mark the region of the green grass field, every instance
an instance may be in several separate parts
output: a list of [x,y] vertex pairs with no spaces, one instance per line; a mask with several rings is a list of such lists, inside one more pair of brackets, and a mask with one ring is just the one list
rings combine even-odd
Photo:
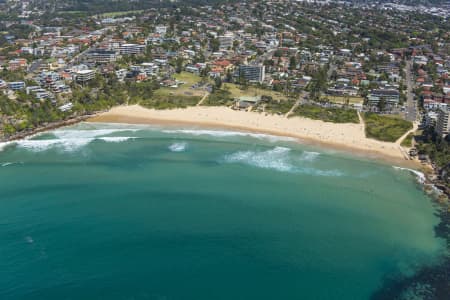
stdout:
[[409,148],[413,147],[412,146],[412,142],[415,135],[414,133],[411,133],[402,141],[401,146]]
[[234,100],[229,91],[224,90],[220,89],[222,90],[217,90],[213,93],[210,94],[207,98],[202,104],[202,105],[207,106],[231,106],[234,102]]
[[264,111],[273,114],[280,114],[284,115],[289,112],[294,105],[295,104],[295,100],[291,99],[289,100],[272,101],[266,104],[265,103]]
[[168,87],[163,87],[155,91],[155,96],[203,96],[207,91],[200,89],[191,89],[192,85],[201,82],[202,78],[194,74],[187,72],[181,72],[181,73],[173,75],[176,80],[184,82],[185,83],[176,88]]
[[367,137],[383,141],[394,142],[407,132],[409,130],[413,128],[413,124],[411,122],[401,119],[397,117],[389,116],[384,116],[372,113],[365,113],[363,116],[365,123],[365,129]]
[[162,109],[184,108],[190,106],[195,106],[207,92],[203,89],[192,89],[191,86],[201,81],[200,77],[187,72],[182,72],[179,74],[175,74],[174,78],[185,83],[175,88],[169,87],[164,87],[154,90],[152,96],[147,99],[139,99],[138,103],[147,108]]
[[321,120],[326,122],[339,123],[359,123],[359,119],[356,110],[351,109],[333,108],[325,108],[320,106],[312,105],[300,105],[294,112],[291,116],[299,116],[308,118],[312,119]]
[[139,104],[143,106],[148,108],[159,109],[164,109],[185,108],[191,106],[195,106],[199,102],[201,98],[200,96],[182,96],[180,95],[175,97],[173,96],[161,96],[153,95],[150,99],[146,99],[139,102]]

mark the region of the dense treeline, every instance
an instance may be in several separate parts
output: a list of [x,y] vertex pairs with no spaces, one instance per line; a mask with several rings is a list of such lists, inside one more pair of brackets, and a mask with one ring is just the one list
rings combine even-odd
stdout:
[[[72,93],[69,100],[64,100],[63,97],[58,97],[53,103],[48,100],[38,100],[24,92],[17,92],[13,99],[12,99],[0,93],[0,130],[5,138],[19,132],[35,129],[48,123],[66,120],[75,117],[105,110],[117,105],[128,103],[135,103],[148,104],[149,99],[152,98],[154,90],[160,88],[158,83],[151,81],[139,83],[133,82],[120,83],[114,75],[104,77],[99,75],[87,85],[83,86],[76,84],[72,84]],[[68,112],[63,112],[58,109],[58,106],[69,101],[73,104],[72,110]]]
[[450,136],[447,136],[447,138],[442,138],[438,136],[434,130],[430,129],[423,132],[422,136],[418,137],[418,143],[417,147],[419,151],[419,153],[428,155],[433,162],[440,168],[442,168],[450,172]]
[[90,14],[96,14],[110,12],[118,12],[140,10],[165,7],[174,7],[192,5],[201,5],[231,2],[230,0],[186,0],[175,2],[170,1],[148,0],[123,1],[111,0],[65,0],[61,1],[35,0],[33,4],[39,8],[45,7],[45,10],[52,13],[57,12],[73,11],[76,12],[87,12]]

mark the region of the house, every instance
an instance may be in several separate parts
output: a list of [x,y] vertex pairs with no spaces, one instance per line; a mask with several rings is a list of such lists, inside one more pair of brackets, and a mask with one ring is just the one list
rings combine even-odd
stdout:
[[68,103],[63,105],[57,108],[61,111],[64,112],[71,110],[73,108],[73,104],[70,102]]
[[143,81],[147,80],[147,74],[142,72],[140,73],[136,76],[136,81]]

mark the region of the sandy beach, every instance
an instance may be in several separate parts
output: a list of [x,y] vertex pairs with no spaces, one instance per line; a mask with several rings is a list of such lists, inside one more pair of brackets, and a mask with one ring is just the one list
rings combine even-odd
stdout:
[[303,143],[316,144],[349,151],[359,156],[374,158],[381,158],[405,166],[418,168],[417,163],[405,159],[398,144],[373,140],[365,137],[364,124],[338,124],[298,117],[287,118],[282,116],[253,112],[238,111],[225,107],[191,107],[183,109],[161,110],[147,109],[137,105],[116,107],[107,112],[102,113],[88,120],[90,122],[127,123],[132,124],[185,124],[209,127],[231,128],[241,130],[266,133],[297,138]]

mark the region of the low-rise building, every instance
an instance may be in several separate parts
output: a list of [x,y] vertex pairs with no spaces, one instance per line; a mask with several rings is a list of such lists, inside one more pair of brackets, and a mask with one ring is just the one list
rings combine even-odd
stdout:
[[368,101],[370,105],[374,106],[378,105],[383,99],[387,105],[395,106],[399,103],[400,95],[399,91],[398,90],[390,89],[375,89],[370,92],[368,96]]
[[77,71],[74,75],[75,80],[80,83],[83,83],[92,80],[95,76],[95,71],[93,70],[89,70],[83,70]]
[[140,54],[144,53],[145,49],[145,45],[131,44],[122,44],[119,49],[121,55],[133,55]]
[[21,81],[16,81],[18,82],[9,82],[8,84],[8,88],[14,91],[19,90],[20,90],[24,89],[26,85],[25,82]]
[[258,105],[258,104],[261,100],[261,96],[253,96],[255,97],[249,96],[241,96],[234,101],[236,101],[235,106],[235,108],[240,109],[248,109],[249,107]]
[[226,50],[231,48],[233,47],[234,37],[232,33],[227,33],[227,34],[219,36],[218,36],[217,40],[218,39],[220,45],[220,49]]
[[114,51],[103,49],[96,49],[89,51],[87,54],[88,57],[92,62],[100,64],[114,62],[116,59],[116,52]]

